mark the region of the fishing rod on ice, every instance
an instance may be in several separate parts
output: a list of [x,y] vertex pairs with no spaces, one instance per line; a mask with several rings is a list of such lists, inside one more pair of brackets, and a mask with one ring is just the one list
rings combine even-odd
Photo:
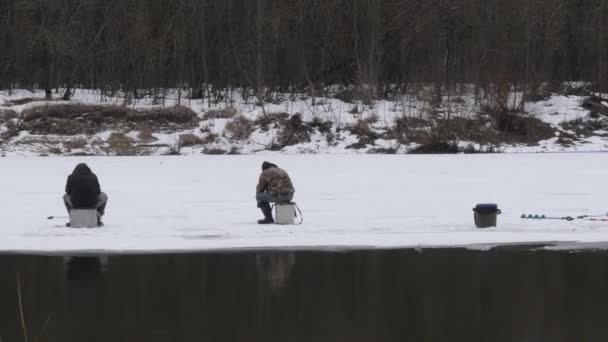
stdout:
[[522,214],[521,219],[545,220],[564,220],[569,221],[578,220],[595,221],[599,221],[608,222],[608,214],[592,215],[582,215],[573,217],[571,216],[552,216],[541,214]]
[[47,218],[48,220],[59,219],[66,219],[70,217],[67,216],[48,216]]

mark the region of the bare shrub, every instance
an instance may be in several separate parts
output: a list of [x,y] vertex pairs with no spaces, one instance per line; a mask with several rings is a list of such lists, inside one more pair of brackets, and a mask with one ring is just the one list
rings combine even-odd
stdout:
[[77,103],[75,104],[47,105],[34,107],[23,111],[22,116],[24,121],[27,122],[45,118],[70,119],[76,119],[82,116],[91,116],[96,117],[98,116],[115,118],[125,116],[129,109],[124,107],[116,106],[106,106],[90,105]]
[[14,111],[12,110],[8,110],[0,109],[0,124],[16,118],[18,118],[18,114]]
[[449,119],[433,119],[428,121],[415,118],[399,118],[395,120],[395,125],[389,129],[387,136],[394,139],[403,144],[414,142],[422,145],[410,153],[455,153],[457,148],[455,148],[454,141],[470,141],[479,144],[482,148],[485,146],[491,146],[499,142],[500,135],[491,124],[491,121],[485,116],[478,116],[472,119],[457,117]]
[[368,105],[372,104],[373,97],[371,92],[363,87],[357,86],[356,87],[352,87],[339,91],[335,96],[335,98],[347,103],[354,103],[360,100],[363,104]]
[[109,152],[120,156],[137,155],[137,148],[133,145],[134,141],[123,133],[119,133],[113,132],[106,142],[109,144]]
[[220,148],[204,148],[202,152],[203,154],[214,155],[222,155],[227,154],[230,152]]
[[396,147],[378,147],[369,149],[366,153],[369,154],[397,154],[398,150],[398,146]]
[[53,147],[48,150],[49,154],[59,155],[62,154],[63,150],[62,152],[61,148],[55,147]]
[[240,155],[242,154],[239,147],[235,146],[231,147],[227,154],[232,155]]
[[510,112],[507,114],[497,116],[499,117],[494,117],[496,129],[501,133],[501,141],[508,143],[518,143],[534,144],[541,140],[549,139],[555,136],[555,129],[551,127],[551,125],[540,120],[530,115],[525,113]]
[[424,119],[413,117],[407,117],[405,116],[394,119],[394,125],[387,130],[387,137],[394,139],[401,144],[405,144],[423,139],[429,136],[429,131],[430,123]]
[[19,128],[14,119],[18,118],[18,114],[12,110],[0,110],[0,125],[4,124],[6,129],[6,130],[0,133],[0,140],[4,141],[16,136],[19,135]]
[[63,147],[69,150],[80,149],[86,148],[87,142],[85,139],[80,138],[80,139],[69,140],[62,143]]
[[498,144],[499,142],[499,135],[493,127],[492,128],[491,121],[486,117],[482,116],[478,116],[472,119],[456,117],[449,120],[439,120],[437,126],[439,126],[438,130],[445,140],[461,140],[474,142],[482,146]]
[[195,146],[204,144],[203,140],[199,137],[196,135],[189,133],[185,134],[181,134],[179,137],[179,145],[182,147]]
[[15,122],[16,121],[11,120],[7,121],[5,125],[6,131],[5,131],[1,134],[1,138],[5,140],[7,140],[11,138],[19,135],[19,128]]
[[333,146],[336,145],[336,137],[334,133],[330,131],[325,134],[325,138],[329,146]]
[[154,125],[168,126],[172,124],[194,124],[197,116],[195,112],[190,107],[176,106],[171,107],[157,108],[150,110],[132,110],[128,112],[127,121],[135,123],[140,122],[148,122]]
[[486,111],[494,114],[499,113],[509,112],[510,108],[509,101],[511,93],[513,87],[511,83],[507,81],[499,81],[488,85],[485,89],[486,95],[488,100],[486,104]]
[[154,132],[150,127],[146,126],[144,126],[139,130],[137,138],[141,141],[146,143],[147,142],[152,142],[158,140],[153,134]]
[[431,141],[435,143],[440,142],[444,142],[456,140],[473,140],[474,134],[484,129],[483,120],[475,120],[458,117],[454,117],[450,119],[442,118],[437,118],[429,121],[428,134],[421,139],[416,140],[416,142],[421,142],[428,143]]
[[268,131],[271,125],[274,125],[275,127],[284,126],[289,118],[289,114],[282,112],[280,113],[269,113],[266,115],[259,116],[254,122],[254,125],[259,126],[262,131]]
[[35,144],[48,146],[51,145],[61,144],[63,142],[62,141],[55,137],[43,136],[29,136],[15,142],[16,144],[23,145],[33,145]]
[[354,134],[358,135],[359,136],[363,136],[373,138],[375,139],[378,135],[374,132],[373,132],[368,122],[363,120],[358,120],[355,124],[350,127],[350,131]]
[[462,153],[469,154],[482,154],[499,153],[499,151],[496,147],[491,145],[487,146],[476,146],[472,144],[468,144],[465,148],[460,149]]
[[559,92],[559,86],[554,89],[550,85],[546,85],[534,82],[533,82],[527,86],[527,91],[525,95],[525,100],[533,102],[546,101],[550,99],[554,90]]
[[590,111],[590,118],[598,118],[601,116],[608,116],[608,105],[603,104],[608,101],[608,99],[603,98],[595,95],[592,95],[584,100],[581,105],[581,107]]
[[578,138],[575,136],[567,133],[561,132],[556,142],[561,145],[564,146],[573,146],[576,140],[577,142]]
[[90,145],[96,147],[100,147],[105,143],[102,139],[98,137],[94,137],[91,141],[90,139]]
[[590,88],[590,84],[586,83],[568,82],[564,82],[564,83],[560,85],[560,89],[559,89],[563,95],[587,96],[591,93]]
[[303,122],[299,113],[290,116],[287,113],[281,112],[279,113],[271,113],[267,115],[258,117],[253,123],[259,126],[262,131],[267,131],[271,128],[278,128],[278,135],[276,141],[270,146],[271,150],[280,150],[286,146],[294,145],[310,141],[310,135],[315,129],[327,136],[328,140],[333,142],[334,137],[332,132],[333,123],[329,121],[325,121],[318,117],[314,117],[311,122]]
[[234,108],[226,108],[222,109],[214,109],[206,111],[203,116],[203,120],[220,119],[228,119],[232,118],[237,115],[237,110]]
[[168,151],[163,154],[164,155],[174,156],[181,155],[180,147],[179,144],[176,144],[169,147]]
[[[585,120],[579,118],[575,120],[569,121],[561,124],[562,128],[565,130],[573,131],[577,136],[581,136],[586,137],[592,136],[595,131],[600,130],[608,130],[608,120],[599,119],[595,119]],[[563,131],[560,136],[564,135]]]
[[212,133],[213,132],[208,132],[202,139],[202,143],[204,144],[208,144],[213,143],[219,138],[218,134]]
[[318,117],[314,117],[312,121],[309,124],[310,127],[315,128],[322,134],[330,134],[333,126],[333,123],[329,121],[325,121]]
[[376,142],[374,141],[379,138],[379,134],[373,131],[367,121],[363,120],[358,120],[355,124],[348,128],[351,132],[359,137],[359,141],[357,143],[347,146],[347,148],[353,148],[357,149],[364,148],[368,145],[372,145]]
[[226,124],[225,129],[229,134],[231,138],[238,140],[243,140],[248,139],[253,131],[253,125],[252,121],[248,119],[243,116],[239,115],[234,118]]
[[449,142],[434,141],[427,144],[421,145],[407,152],[413,154],[442,154],[457,153],[461,151],[455,143]]
[[377,114],[373,113],[364,119],[364,121],[370,125],[376,124],[379,120],[379,116]]
[[466,100],[463,97],[457,96],[453,98],[452,101],[455,104],[464,105],[466,104]]
[[87,134],[94,134],[104,130],[127,128],[131,130],[137,130],[147,127],[156,130],[172,130],[193,128],[197,125],[196,114],[188,107],[172,107],[147,110],[134,110],[127,107],[92,105],[78,103],[66,105],[51,105],[36,107],[26,110],[22,114],[23,120],[22,124],[24,129],[36,134],[60,134],[64,135]]
[[287,146],[289,146],[307,142],[310,142],[310,134],[312,130],[310,126],[306,124],[301,120],[301,116],[299,114],[295,114],[288,119],[284,122],[284,126],[280,127],[280,128],[276,143],[271,149],[275,150],[279,150]]

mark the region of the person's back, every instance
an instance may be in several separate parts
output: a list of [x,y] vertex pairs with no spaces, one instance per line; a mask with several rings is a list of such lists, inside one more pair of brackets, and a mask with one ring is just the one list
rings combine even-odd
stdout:
[[64,201],[67,211],[70,212],[72,208],[77,209],[96,209],[98,213],[98,226],[103,225],[101,218],[104,214],[108,196],[101,191],[100,185],[97,177],[84,162],[77,165],[72,173],[68,176],[65,190]]
[[295,192],[293,185],[289,176],[286,171],[278,167],[270,167],[263,171],[261,177],[260,186],[257,192],[266,192],[273,196],[286,195]]
[[95,174],[89,169],[87,165],[83,163],[76,166],[74,172],[68,176],[66,187],[66,193],[69,195],[71,202],[73,208],[83,209],[87,208],[96,208],[98,196],[101,192],[98,180]]
[[270,224],[274,222],[270,205],[271,202],[290,202],[293,198],[295,191],[293,184],[287,172],[276,165],[265,161],[262,165],[262,172],[260,175],[256,189],[256,198],[258,205],[264,215],[264,219],[258,220],[258,223],[263,224]]

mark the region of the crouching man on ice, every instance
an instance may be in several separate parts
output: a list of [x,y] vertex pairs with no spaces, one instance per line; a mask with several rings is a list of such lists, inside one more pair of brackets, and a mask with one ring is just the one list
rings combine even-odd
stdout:
[[265,218],[257,221],[260,224],[272,224],[274,221],[270,204],[272,202],[290,202],[293,198],[295,191],[288,173],[276,165],[269,162],[264,161],[262,165],[262,171],[256,189],[256,195],[257,205],[261,210]]
[[[76,166],[71,175],[68,176],[64,195],[63,198],[68,214],[72,208],[77,209],[96,209],[98,214],[97,226],[104,226],[101,218],[104,214],[105,208],[108,198],[106,194],[101,191],[99,182],[97,177],[85,163],[81,163]],[[65,225],[70,226],[70,222]]]

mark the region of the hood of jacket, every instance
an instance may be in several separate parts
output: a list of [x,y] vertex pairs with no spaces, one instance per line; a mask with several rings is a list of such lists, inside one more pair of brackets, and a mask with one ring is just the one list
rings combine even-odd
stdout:
[[85,164],[87,163],[81,163],[77,165],[73,171],[72,175],[84,175],[91,174],[92,172],[90,168]]
[[263,171],[269,168],[274,167],[278,167],[277,165],[266,161],[264,161],[262,165],[262,169]]

